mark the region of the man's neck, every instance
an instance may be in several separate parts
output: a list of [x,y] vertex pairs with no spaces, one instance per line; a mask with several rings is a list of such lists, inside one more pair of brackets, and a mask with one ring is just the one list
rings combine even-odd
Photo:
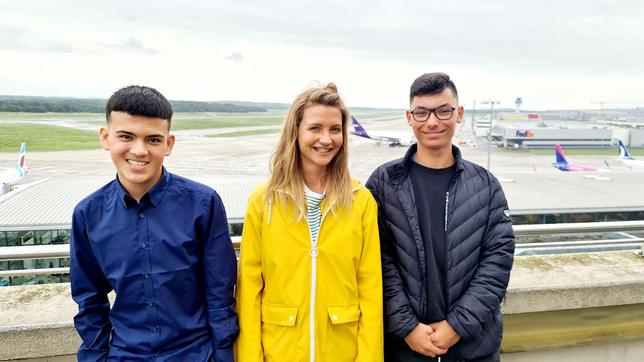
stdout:
[[162,172],[156,179],[144,184],[134,184],[127,181],[119,177],[119,181],[123,187],[130,197],[137,201],[137,203],[140,203],[142,197],[146,194],[161,180]]
[[434,169],[439,169],[446,168],[451,166],[455,163],[455,159],[452,153],[451,144],[449,147],[438,149],[429,149],[423,148],[419,146],[416,153],[416,161],[423,166]]
[[129,196],[131,197],[139,203],[140,203],[142,198],[150,189],[151,188],[143,189],[139,189],[135,188],[132,190],[125,190],[127,191]]

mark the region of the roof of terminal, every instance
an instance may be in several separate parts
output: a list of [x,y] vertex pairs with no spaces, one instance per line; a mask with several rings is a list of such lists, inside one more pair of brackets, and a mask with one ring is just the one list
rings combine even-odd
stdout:
[[[553,171],[538,173],[515,172],[515,173],[503,172],[497,175],[500,179],[512,211],[518,214],[559,211],[566,212],[585,210],[589,211],[644,210],[644,172],[629,170],[593,174]],[[0,227],[42,226],[69,226],[74,206],[86,196],[110,180],[104,177],[76,177],[74,178],[52,178],[9,193],[0,197]],[[264,178],[256,176],[211,176],[209,177],[194,177],[196,181],[203,183],[217,190],[225,204],[229,222],[242,222],[248,197],[252,191]]]
[[[85,197],[109,181],[109,179],[98,177],[78,177],[76,178],[61,178],[51,179],[11,192],[0,197],[0,227],[41,226],[68,226],[71,222],[71,216],[75,205]],[[239,222],[243,220],[248,197],[252,191],[264,178],[258,177],[240,176],[242,177],[204,177],[194,178],[194,180],[205,184],[217,190],[225,205],[229,222]]]

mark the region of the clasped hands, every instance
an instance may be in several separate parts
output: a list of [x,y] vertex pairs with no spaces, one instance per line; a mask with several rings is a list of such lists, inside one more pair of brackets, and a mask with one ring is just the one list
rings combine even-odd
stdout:
[[433,357],[445,354],[449,348],[455,344],[461,338],[449,324],[446,320],[434,323],[428,324],[419,323],[404,339],[411,349],[418,353],[428,356]]

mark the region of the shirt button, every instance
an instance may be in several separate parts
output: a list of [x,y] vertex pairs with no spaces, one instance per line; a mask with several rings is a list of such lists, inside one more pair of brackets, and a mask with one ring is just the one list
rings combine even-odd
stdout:
[[149,273],[145,273],[144,276],[145,279],[147,279],[151,276],[150,275]]
[[147,246],[148,245],[144,242],[140,244],[140,247],[143,249],[145,249]]
[[295,316],[289,316],[289,322],[293,322],[295,318],[293,317]]
[[159,355],[159,353],[154,353],[154,357],[158,357]]
[[157,332],[158,328],[156,327],[150,327],[150,330],[153,332]]
[[145,217],[144,213],[140,213],[139,216],[139,218],[143,219]]
[[338,320],[338,316],[334,314],[332,317],[333,320],[336,321]]
[[153,306],[153,302],[152,301],[148,301],[147,304],[149,306]]

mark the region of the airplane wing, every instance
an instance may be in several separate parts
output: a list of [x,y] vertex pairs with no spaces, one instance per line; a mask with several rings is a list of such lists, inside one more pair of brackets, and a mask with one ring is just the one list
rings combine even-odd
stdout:
[[372,137],[375,139],[385,141],[392,143],[400,143],[401,139],[397,137],[382,136],[378,136],[376,137]]

